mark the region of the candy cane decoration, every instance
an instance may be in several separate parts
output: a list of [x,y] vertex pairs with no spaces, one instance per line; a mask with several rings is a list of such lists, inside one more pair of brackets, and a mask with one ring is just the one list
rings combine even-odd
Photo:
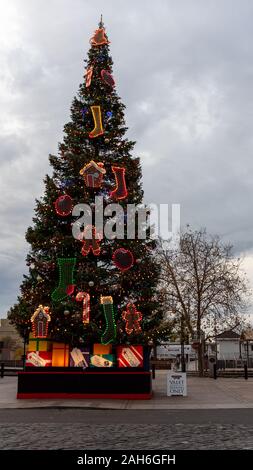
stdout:
[[83,322],[84,324],[88,324],[90,320],[90,296],[88,293],[82,292],[78,292],[76,296],[76,301],[80,302],[83,301]]

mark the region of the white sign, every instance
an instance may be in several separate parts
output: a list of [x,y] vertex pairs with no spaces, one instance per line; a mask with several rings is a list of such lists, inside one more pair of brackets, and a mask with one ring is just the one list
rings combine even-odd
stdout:
[[[173,344],[165,344],[157,346],[157,357],[161,359],[171,358],[175,358],[179,355],[181,355],[181,345]],[[184,354],[187,355],[191,356],[195,356],[195,351],[193,350],[191,345],[184,345]]]
[[172,395],[179,396],[187,396],[187,388],[186,373],[180,372],[169,371],[168,373],[167,380],[167,396],[174,396]]

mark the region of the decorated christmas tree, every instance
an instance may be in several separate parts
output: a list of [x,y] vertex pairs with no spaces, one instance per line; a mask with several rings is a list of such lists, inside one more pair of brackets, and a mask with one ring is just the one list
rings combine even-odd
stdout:
[[[88,347],[93,355],[93,344],[110,345],[149,345],[158,335],[162,314],[159,310],[155,292],[159,271],[153,254],[156,243],[148,237],[138,239],[138,226],[131,228],[138,218],[134,206],[142,203],[141,169],[139,159],[131,155],[135,143],[125,137],[124,107],[117,94],[112,68],[113,63],[109,53],[109,41],[101,18],[99,27],[92,36],[85,69],[84,79],[71,106],[71,120],[65,125],[63,141],[59,145],[59,154],[49,156],[52,174],[45,177],[45,192],[41,200],[37,200],[32,227],[28,228],[26,238],[31,248],[26,260],[30,271],[24,277],[18,302],[9,312],[9,318],[24,336],[31,327],[33,338],[47,339],[68,345],[78,355],[81,347]],[[103,204],[102,223],[97,221]]]

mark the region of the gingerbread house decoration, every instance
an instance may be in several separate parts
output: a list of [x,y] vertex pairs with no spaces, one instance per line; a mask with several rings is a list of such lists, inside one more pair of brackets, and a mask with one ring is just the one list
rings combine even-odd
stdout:
[[51,318],[49,312],[49,307],[44,307],[43,305],[39,305],[39,306],[35,311],[31,318],[32,325],[32,329],[34,337],[42,338],[46,338],[47,337],[48,329],[48,324],[51,320]]
[[84,179],[86,186],[90,188],[97,188],[101,187],[103,180],[104,175],[106,172],[105,168],[104,170],[104,165],[101,161],[97,163],[92,160],[80,170],[80,175],[82,175]]

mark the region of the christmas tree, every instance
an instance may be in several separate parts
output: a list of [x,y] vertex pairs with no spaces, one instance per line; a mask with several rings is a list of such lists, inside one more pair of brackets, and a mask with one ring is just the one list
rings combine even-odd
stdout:
[[[45,192],[41,200],[37,200],[33,227],[28,228],[26,238],[31,248],[26,260],[30,271],[24,277],[18,302],[9,312],[9,318],[24,336],[32,323],[33,328],[38,328],[38,318],[43,319],[41,334],[75,347],[97,343],[108,344],[150,344],[158,334],[162,314],[159,310],[155,292],[159,271],[153,254],[155,246],[154,240],[137,238],[137,225],[133,236],[127,238],[127,227],[130,221],[137,221],[137,212],[127,212],[127,205],[142,203],[141,169],[139,159],[130,155],[135,143],[125,137],[124,107],[117,94],[112,69],[113,63],[109,53],[109,41],[102,20],[90,41],[91,45],[86,62],[84,79],[71,106],[71,120],[65,125],[63,142],[59,144],[59,154],[49,156],[52,174],[45,177]],[[103,224],[109,224],[113,231],[121,231],[123,237],[102,235],[94,222],[97,208],[97,197],[103,203],[105,211],[111,203],[119,204],[125,213],[109,212],[103,216]],[[85,224],[81,217],[85,211],[82,204],[90,205],[92,217],[91,223]]]

